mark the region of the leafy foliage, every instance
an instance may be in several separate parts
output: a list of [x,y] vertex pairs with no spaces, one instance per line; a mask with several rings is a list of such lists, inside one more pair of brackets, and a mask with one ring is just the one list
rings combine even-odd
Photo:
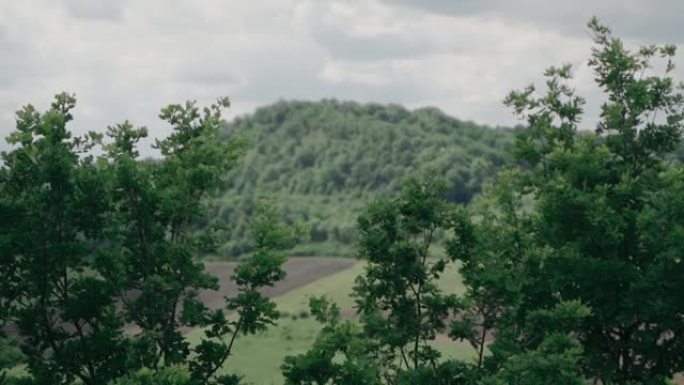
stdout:
[[[274,323],[278,316],[274,305],[258,291],[283,278],[284,248],[292,246],[294,233],[276,222],[276,210],[265,202],[255,210],[253,225],[254,252],[234,272],[240,293],[226,300],[226,310],[233,311],[237,320],[229,320],[222,309],[210,311],[198,297],[199,290],[217,290],[217,278],[206,273],[198,256],[215,249],[222,237],[220,223],[198,229],[196,223],[210,214],[208,197],[215,196],[224,185],[225,175],[245,148],[243,139],[218,140],[222,109],[229,105],[225,98],[201,110],[193,102],[165,107],[159,116],[174,129],[170,136],[155,143],[164,158],[153,162],[139,160],[136,145],[148,132],[127,122],[107,128],[107,140],[95,133],[73,138],[67,127],[76,101],[72,95],[59,94],[48,111],[41,114],[29,105],[17,114],[17,129],[8,139],[16,148],[2,155],[0,209],[8,215],[0,241],[3,275],[0,319],[18,330],[27,359],[30,384],[101,384],[120,379],[126,383],[186,383],[169,368],[187,365],[187,384],[237,384],[240,378],[228,375],[216,376],[217,369],[225,362],[239,333],[253,333]],[[206,326],[206,338],[196,347],[191,347],[182,334],[182,328]],[[97,159],[90,153],[95,147],[102,150]]]
[[[535,348],[544,354],[528,356],[524,361],[506,360],[524,335],[525,324],[532,317],[559,307],[568,301],[576,301],[589,309],[589,314],[576,307],[575,314],[581,321],[574,331],[582,349],[578,367],[584,376],[606,383],[627,384],[635,383],[662,384],[676,372],[684,369],[682,335],[684,302],[678,293],[684,272],[680,254],[682,218],[678,217],[679,204],[670,198],[680,192],[682,167],[667,168],[664,159],[680,142],[684,117],[684,97],[670,76],[673,66],[674,46],[646,46],[632,53],[594,18],[589,24],[596,44],[589,64],[594,69],[597,82],[606,95],[595,135],[581,135],[576,131],[584,104],[569,85],[571,73],[569,66],[547,70],[547,91],[539,96],[533,87],[510,94],[506,102],[527,119],[529,126],[517,139],[518,156],[527,166],[520,176],[516,190],[517,197],[528,196],[534,203],[531,210],[514,213],[502,205],[504,214],[495,226],[511,228],[511,234],[530,234],[520,238],[520,251],[504,249],[520,282],[511,292],[520,302],[500,323],[508,338],[498,336],[492,348],[498,364],[508,368],[526,362],[540,370],[552,356],[545,342]],[[665,74],[660,77],[652,66],[655,57],[662,59]],[[490,291],[496,289],[495,284],[487,284]],[[554,337],[549,343],[559,344]],[[568,345],[569,352],[578,351]]]
[[331,100],[317,102],[281,102],[257,110],[254,114],[239,118],[224,128],[226,135],[236,132],[244,134],[253,144],[240,165],[228,174],[230,186],[221,202],[221,217],[231,222],[231,239],[222,249],[221,257],[234,257],[249,250],[247,219],[259,196],[270,196],[281,202],[286,216],[292,221],[301,221],[308,230],[307,236],[294,251],[301,255],[327,255],[348,256],[354,253],[353,245],[357,242],[356,217],[362,213],[366,205],[376,198],[398,193],[407,176],[429,170],[443,177],[446,182],[444,194],[449,202],[469,202],[499,166],[511,160],[512,132],[505,129],[493,129],[454,119],[433,108],[425,108],[411,111],[396,105],[361,104]]
[[369,354],[372,348],[371,342],[363,338],[361,328],[355,323],[349,320],[341,320],[340,311],[336,304],[325,297],[311,297],[310,302],[311,314],[324,326],[310,350],[300,355],[286,357],[282,368],[287,385],[304,384],[355,384],[370,385],[379,384],[380,372],[374,361]]
[[84,137],[73,137],[65,125],[73,118],[71,111],[76,103],[72,95],[60,94],[46,113],[42,114],[30,105],[17,112],[17,129],[7,140],[18,147],[8,153],[3,153],[2,192],[9,215],[8,231],[4,233],[2,270],[9,273],[4,277],[3,302],[9,306],[4,313],[11,324],[17,328],[24,339],[24,350],[28,357],[28,364],[36,384],[54,384],[69,383],[77,378],[85,384],[100,383],[123,373],[125,369],[125,339],[120,331],[124,323],[115,314],[113,294],[104,280],[91,272],[93,246],[104,237],[107,206],[106,180],[91,157],[78,155],[96,145],[101,136],[91,133]]
[[[435,283],[448,264],[470,253],[473,240],[471,226],[465,212],[441,198],[442,186],[429,178],[425,181],[409,180],[399,197],[393,200],[381,200],[370,206],[366,214],[359,218],[361,238],[359,248],[360,256],[369,261],[365,274],[359,277],[354,290],[357,297],[357,308],[364,326],[365,335],[377,344],[375,352],[386,375],[390,376],[409,368],[415,370],[428,364],[434,364],[440,354],[426,343],[435,338],[437,333],[446,329],[445,319],[458,313],[463,305],[455,295],[442,293]],[[435,234],[439,229],[453,234],[449,244],[449,258],[433,258],[429,255]]]
[[[393,199],[381,199],[370,205],[366,213],[359,218],[360,241],[359,248],[360,256],[369,261],[365,272],[357,278],[354,293],[361,329],[350,321],[339,323],[339,308],[324,299],[316,299],[311,302],[312,314],[327,324],[311,350],[303,355],[288,358],[284,367],[284,375],[290,384],[324,384],[330,381],[335,384],[349,384],[359,381],[370,384],[398,383],[403,376],[426,378],[425,369],[437,370],[440,354],[428,344],[437,334],[446,330],[446,318],[458,315],[464,306],[456,295],[442,293],[436,283],[448,264],[470,253],[473,240],[472,227],[464,210],[442,198],[443,187],[432,178],[409,180],[398,197]],[[429,254],[438,229],[452,233],[449,243],[450,257],[436,259]],[[343,355],[342,363],[334,360],[339,353]],[[450,368],[439,366],[446,374]]]
[[277,224],[277,212],[269,202],[263,202],[260,206],[256,217],[253,222],[253,230],[256,247],[256,251],[251,257],[244,260],[236,267],[233,279],[238,285],[238,294],[228,299],[226,308],[236,314],[236,320],[229,321],[222,310],[218,310],[211,314],[206,325],[205,335],[195,349],[196,356],[190,360],[189,365],[194,383],[224,385],[240,383],[239,377],[232,375],[220,375],[210,381],[233,353],[233,345],[239,333],[252,334],[264,330],[278,319],[279,315],[274,303],[258,290],[264,287],[271,286],[285,276],[282,266],[286,259],[283,251],[294,243],[297,233]]
[[156,371],[152,371],[148,369],[142,369],[136,372],[128,374],[110,383],[109,385],[191,385],[190,378],[187,372],[179,368],[169,367]]
[[7,376],[6,370],[21,364],[25,362],[25,357],[20,348],[19,343],[16,339],[8,337],[0,337],[0,384],[4,384]]

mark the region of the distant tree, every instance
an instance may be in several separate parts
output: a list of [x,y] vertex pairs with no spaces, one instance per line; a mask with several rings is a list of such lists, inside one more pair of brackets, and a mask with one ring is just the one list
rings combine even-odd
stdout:
[[[364,207],[375,198],[399,193],[405,176],[432,170],[447,184],[446,200],[455,203],[467,203],[490,181],[499,167],[511,159],[512,130],[489,128],[451,118],[436,109],[409,110],[396,105],[364,104],[331,100],[313,102],[285,101],[257,109],[254,113],[228,123],[222,132],[227,137],[236,132],[243,132],[256,145],[245,154],[245,161],[229,172],[231,186],[218,201],[223,211],[232,215],[230,239],[220,251],[227,258],[235,258],[250,250],[247,241],[249,234],[247,222],[239,219],[249,216],[250,205],[244,197],[265,195],[274,196],[288,210],[284,214],[291,220],[302,221],[311,228],[316,228],[295,252],[322,255],[348,256],[353,253],[356,240],[356,218],[364,211]],[[354,236],[337,238],[332,235],[335,228]]]

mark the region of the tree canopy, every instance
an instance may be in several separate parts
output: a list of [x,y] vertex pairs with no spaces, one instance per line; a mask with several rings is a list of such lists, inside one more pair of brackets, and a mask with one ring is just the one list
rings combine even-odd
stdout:
[[[225,309],[211,310],[197,297],[200,289],[217,290],[217,278],[206,273],[199,255],[215,248],[220,237],[219,223],[198,230],[195,223],[206,216],[210,207],[206,198],[221,191],[225,175],[243,151],[244,142],[238,139],[218,140],[222,109],[228,106],[227,98],[201,110],[192,102],[170,105],[161,111],[160,118],[172,126],[172,135],[155,142],[163,157],[153,162],[139,160],[136,144],[148,131],[125,122],[108,128],[106,138],[94,132],[81,137],[73,136],[68,127],[76,101],[73,96],[62,92],[44,114],[29,105],[17,112],[17,128],[8,139],[15,149],[2,153],[3,166],[0,170],[0,205],[3,216],[0,246],[2,279],[1,322],[9,324],[21,339],[30,378],[24,384],[103,384],[142,369],[137,381],[179,365],[187,366],[191,384],[225,384],[237,382],[238,377],[215,374],[230,356],[237,335],[262,330],[279,317],[273,303],[258,290],[283,278],[284,255],[280,250],[291,246],[292,231],[279,225],[272,205],[259,203],[250,223],[254,252],[235,269],[233,279],[239,288],[235,296],[226,299]],[[181,330],[190,327],[206,327],[205,336],[197,346],[190,346]],[[91,150],[98,148],[101,155],[93,156]]]
[[353,254],[358,235],[355,228],[356,218],[374,198],[399,193],[405,179],[414,174],[430,170],[443,178],[446,184],[445,194],[449,202],[468,203],[493,176],[499,167],[511,161],[512,129],[485,127],[451,118],[434,107],[412,110],[396,105],[364,104],[331,100],[323,100],[318,102],[284,101],[257,110],[228,124],[222,131],[227,135],[238,133],[250,141],[251,146],[237,167],[229,173],[229,187],[220,200],[221,217],[231,222],[231,236],[219,255],[223,257],[235,257],[249,250],[246,224],[258,196],[270,196],[282,203],[283,213],[290,221],[303,223],[308,233],[293,251],[299,254],[347,256]]

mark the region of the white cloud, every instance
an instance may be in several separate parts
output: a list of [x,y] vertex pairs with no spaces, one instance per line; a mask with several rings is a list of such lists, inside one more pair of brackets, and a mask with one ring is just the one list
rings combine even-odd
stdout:
[[[578,66],[577,89],[593,100],[599,93],[591,86],[593,75],[582,66],[589,53],[590,41],[583,24],[591,4],[565,3],[562,8],[540,7],[537,0],[527,0],[514,8],[504,1],[464,2],[457,8],[449,1],[395,1],[271,0],[248,2],[213,0],[150,0],[142,1],[27,0],[0,3],[0,136],[6,136],[13,127],[13,111],[29,101],[45,109],[54,93],[64,90],[76,93],[79,100],[74,126],[78,130],[103,130],[107,125],[127,119],[149,127],[154,136],[167,133],[156,117],[161,105],[193,98],[206,104],[225,94],[235,102],[229,116],[281,99],[316,99],[327,97],[365,101],[401,103],[410,106],[435,106],[459,118],[491,124],[507,125],[516,122],[500,101],[509,90],[539,80],[547,65],[569,62]],[[595,6],[599,12],[608,13],[606,19],[625,17],[618,24],[643,25],[640,14],[653,21],[663,9],[632,0],[623,7]],[[627,32],[632,42],[667,36],[671,29],[670,17],[641,35],[632,28]],[[566,15],[573,23],[559,21]]]
[[390,76],[388,76],[386,66],[381,63],[348,63],[336,61],[331,61],[325,65],[319,74],[319,78],[327,82],[336,84],[345,83],[372,86],[379,86],[388,85],[390,81]]

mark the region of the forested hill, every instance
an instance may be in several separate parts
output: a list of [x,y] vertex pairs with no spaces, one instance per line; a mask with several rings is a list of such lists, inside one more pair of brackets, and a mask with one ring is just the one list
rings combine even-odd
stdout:
[[447,198],[451,201],[467,203],[499,166],[511,159],[512,130],[485,127],[455,119],[434,108],[423,108],[412,111],[397,105],[363,104],[330,100],[317,102],[285,101],[261,108],[252,114],[237,119],[227,125],[225,135],[240,132],[249,138],[251,146],[238,167],[229,176],[229,188],[221,200],[221,216],[231,227],[231,240],[222,250],[220,257],[232,257],[248,251],[247,218],[253,210],[255,201],[262,197],[273,197],[288,219],[303,222],[306,230],[305,239],[295,252],[301,254],[338,255],[351,253],[355,234],[355,221],[362,208],[374,197],[397,191],[408,176],[429,170],[434,172],[448,183]]

